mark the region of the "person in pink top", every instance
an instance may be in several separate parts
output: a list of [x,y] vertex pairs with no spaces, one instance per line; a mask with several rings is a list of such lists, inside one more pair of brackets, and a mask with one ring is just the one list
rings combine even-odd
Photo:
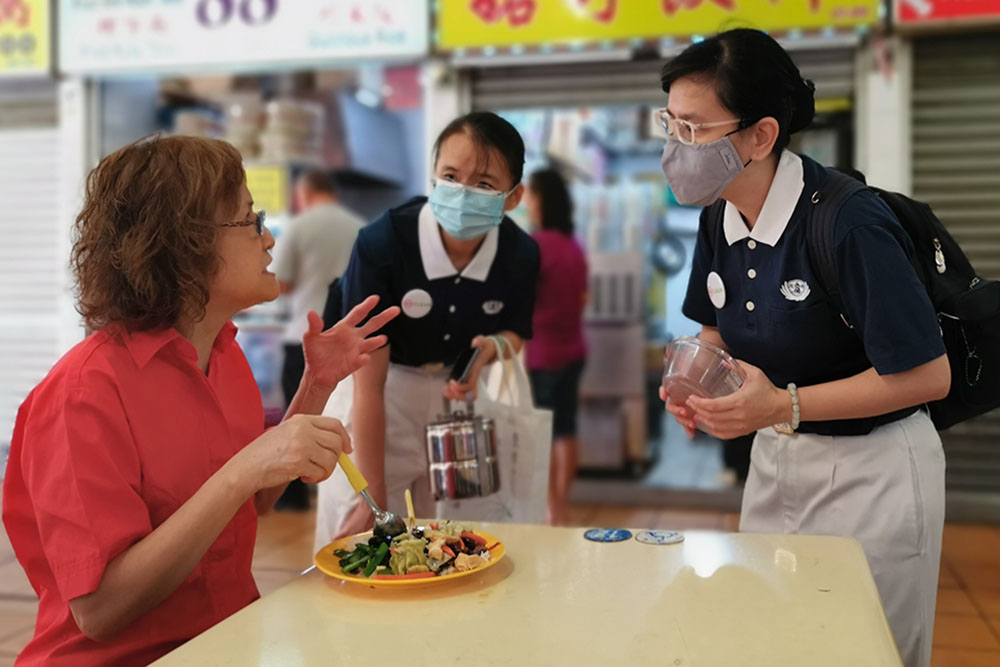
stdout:
[[556,170],[544,169],[531,174],[525,196],[526,207],[535,229],[533,236],[540,249],[540,266],[533,320],[534,337],[527,343],[527,363],[536,404],[553,411],[553,443],[550,473],[549,500],[549,521],[554,524],[566,523],[567,517],[567,496],[576,472],[577,451],[576,424],[579,384],[587,352],[583,332],[583,312],[587,299],[587,265],[583,251],[573,235],[572,204],[565,181]]

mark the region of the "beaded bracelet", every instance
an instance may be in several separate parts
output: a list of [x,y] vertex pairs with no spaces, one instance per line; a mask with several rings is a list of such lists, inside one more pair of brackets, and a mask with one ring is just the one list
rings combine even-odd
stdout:
[[797,387],[794,383],[790,383],[786,386],[788,391],[791,396],[792,402],[792,418],[790,426],[793,431],[797,430],[800,424],[800,408]]
[[800,423],[800,410],[797,387],[794,383],[788,383],[787,390],[791,396],[792,404],[792,418],[790,422],[782,422],[774,425],[773,429],[779,433],[790,435],[794,434],[798,428]]

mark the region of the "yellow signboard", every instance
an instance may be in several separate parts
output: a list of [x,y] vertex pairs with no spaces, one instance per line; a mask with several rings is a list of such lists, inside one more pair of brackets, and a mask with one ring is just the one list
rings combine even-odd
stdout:
[[255,210],[263,210],[273,215],[285,215],[288,211],[288,180],[287,171],[284,167],[270,166],[245,166],[247,185],[253,199]]
[[854,27],[876,23],[880,0],[439,0],[437,47],[444,49],[502,47],[514,45],[567,44],[609,40],[648,39],[711,34],[736,27],[750,27],[772,32]]
[[0,77],[48,74],[51,62],[50,39],[50,4],[48,0],[0,0]]

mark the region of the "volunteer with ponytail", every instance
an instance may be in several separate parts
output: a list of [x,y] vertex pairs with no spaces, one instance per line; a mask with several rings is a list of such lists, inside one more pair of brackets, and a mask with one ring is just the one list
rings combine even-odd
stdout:
[[888,207],[866,189],[844,201],[836,221],[836,270],[844,313],[825,292],[809,259],[806,233],[829,170],[787,150],[789,135],[808,126],[814,114],[813,85],[803,79],[787,53],[765,33],[741,29],[723,33],[687,48],[663,68],[662,85],[670,100],[660,114],[669,135],[661,162],[666,178],[680,203],[704,206],[683,313],[702,325],[701,336],[735,355],[749,376],[738,393],[718,399],[691,398],[677,406],[667,399],[667,408],[690,433],[697,427],[724,440],[756,431],[741,512],[741,531],[841,535],[857,538],[864,549],[904,663],[911,667],[929,665],[944,512],[944,460],[940,440],[922,404],[948,394],[950,373],[934,310],[908,258],[912,243]]
[[[452,121],[441,133],[434,146],[433,189],[429,198],[418,197],[382,215],[360,232],[343,283],[343,310],[348,311],[370,294],[380,296],[379,309],[399,305],[403,313],[382,330],[390,344],[373,354],[370,363],[350,381],[341,384],[328,403],[325,415],[337,415],[353,435],[354,459],[369,484],[369,492],[380,505],[405,516],[404,490],[411,489],[417,517],[434,516],[423,427],[442,411],[442,396],[460,400],[475,389],[481,369],[497,357],[496,344],[487,336],[502,335],[517,351],[530,336],[540,252],[535,242],[504,214],[518,205],[523,192],[524,143],[514,126],[493,113],[474,112]],[[319,485],[316,543],[319,548],[336,537],[368,530],[374,521],[366,503],[361,502],[343,475],[337,474]],[[469,346],[480,350],[465,383],[449,380],[450,368]]]

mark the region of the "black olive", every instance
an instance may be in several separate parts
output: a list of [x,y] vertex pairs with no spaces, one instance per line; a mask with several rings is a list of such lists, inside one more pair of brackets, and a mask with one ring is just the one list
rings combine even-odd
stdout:
[[412,531],[412,535],[416,538],[421,539],[423,538],[423,530],[415,527]]
[[478,547],[477,543],[473,540],[469,538],[463,537],[462,542],[466,551],[471,553]]

